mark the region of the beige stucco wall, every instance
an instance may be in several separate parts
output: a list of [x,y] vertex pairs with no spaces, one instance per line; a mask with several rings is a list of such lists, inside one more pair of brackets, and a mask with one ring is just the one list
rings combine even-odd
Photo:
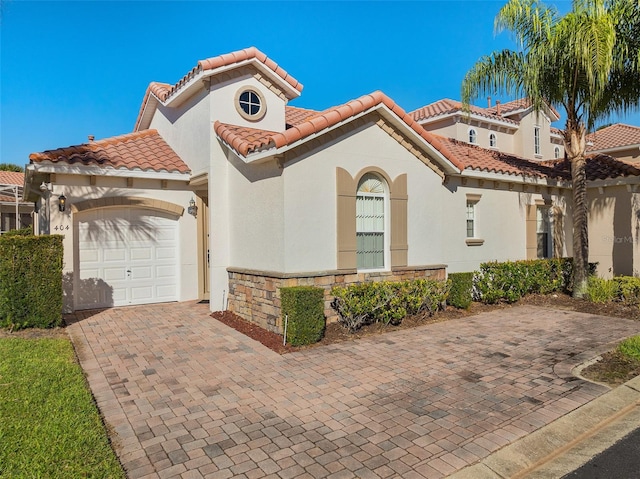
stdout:
[[[77,224],[78,215],[83,213],[73,213],[73,204],[86,200],[113,197],[135,197],[157,199],[185,207],[185,213],[177,219],[179,236],[179,266],[178,294],[179,300],[189,300],[198,298],[197,269],[196,220],[193,216],[186,214],[186,209],[193,193],[185,188],[185,183],[169,181],[165,190],[161,186],[161,181],[153,179],[134,179],[131,187],[127,187],[127,178],[97,177],[94,185],[90,185],[90,176],[57,174],[50,202],[51,224],[51,234],[64,234],[63,247],[64,245],[63,274],[72,279],[77,273],[78,264],[77,251],[74,251],[74,228]],[[62,193],[67,197],[67,207],[64,213],[58,210],[57,196]],[[65,312],[74,308],[72,291],[68,290],[65,293]],[[44,221],[45,209],[44,202],[40,209],[40,219]]]
[[589,229],[589,261],[598,263],[597,275],[607,278],[619,275],[640,275],[640,193],[633,193],[623,186],[613,186],[600,189],[591,187],[588,191],[589,213],[588,223]]

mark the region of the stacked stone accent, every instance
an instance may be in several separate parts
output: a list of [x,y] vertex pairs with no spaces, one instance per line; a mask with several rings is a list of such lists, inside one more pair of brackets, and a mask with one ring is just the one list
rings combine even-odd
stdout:
[[228,268],[229,282],[228,309],[241,317],[270,331],[282,334],[282,325],[280,291],[280,287],[303,286],[312,286],[324,288],[324,310],[327,323],[338,321],[337,313],[331,308],[332,297],[329,292],[333,286],[345,286],[356,283],[382,281],[400,281],[418,279],[444,280],[446,276],[446,265],[430,265],[426,266],[395,268],[391,271],[364,273],[353,270],[343,271],[329,271],[314,273],[285,274],[274,272],[250,270],[237,268]]

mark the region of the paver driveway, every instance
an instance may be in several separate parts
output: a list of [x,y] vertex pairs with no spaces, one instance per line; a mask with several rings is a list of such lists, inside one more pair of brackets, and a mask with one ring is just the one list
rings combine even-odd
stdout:
[[608,348],[605,344],[639,332],[638,322],[532,307],[517,307],[280,356],[210,317],[206,305],[178,303],[79,313],[69,318],[69,331],[101,411],[114,436],[117,452],[130,478],[201,477],[443,477],[489,454],[602,394],[606,388],[571,377],[572,367]]

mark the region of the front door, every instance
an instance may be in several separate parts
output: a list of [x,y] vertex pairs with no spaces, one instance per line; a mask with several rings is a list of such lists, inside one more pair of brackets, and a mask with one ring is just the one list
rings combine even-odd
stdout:
[[199,300],[209,300],[210,291],[209,282],[210,282],[209,253],[209,227],[208,196],[206,192],[198,193],[197,200],[197,211],[199,266],[198,272],[199,282]]

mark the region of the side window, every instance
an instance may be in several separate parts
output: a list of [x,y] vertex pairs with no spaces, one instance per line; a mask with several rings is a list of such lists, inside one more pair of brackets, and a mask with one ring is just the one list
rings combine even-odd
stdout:
[[497,142],[496,135],[493,133],[492,132],[489,136],[489,143],[490,147],[495,148],[497,147]]
[[469,143],[474,144],[476,144],[477,140],[477,134],[475,130],[473,128],[469,130]]
[[534,154],[537,155],[541,155],[540,131],[540,126],[535,126],[534,129]]
[[554,150],[554,157],[555,159],[559,159],[560,157],[560,149],[557,145]]
[[385,215],[387,191],[384,180],[372,173],[368,173],[363,176],[358,185],[356,200],[356,245],[357,269],[380,269],[385,267],[385,256],[386,228]]

